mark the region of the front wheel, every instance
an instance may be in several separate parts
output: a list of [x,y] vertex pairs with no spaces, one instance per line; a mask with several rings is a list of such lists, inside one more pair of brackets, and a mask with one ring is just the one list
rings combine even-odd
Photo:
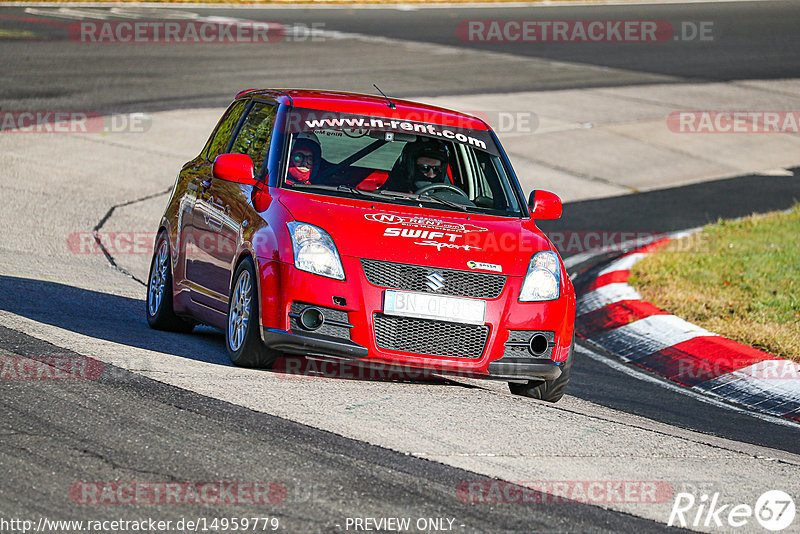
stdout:
[[174,313],[173,304],[173,283],[170,248],[166,233],[162,232],[158,238],[151,264],[148,282],[146,306],[147,320],[152,329],[189,333],[194,325],[178,316]]
[[570,378],[573,361],[574,345],[574,340],[573,340],[568,357],[562,368],[560,376],[552,380],[532,380],[525,383],[509,383],[509,389],[514,394],[529,397],[554,403],[560,400],[563,396],[565,392]]
[[234,282],[229,301],[226,334],[226,348],[232,363],[238,366],[270,368],[279,354],[264,347],[261,341],[259,331],[259,300],[256,289],[256,276],[253,261],[249,258],[245,258],[240,264],[236,270],[233,278]]

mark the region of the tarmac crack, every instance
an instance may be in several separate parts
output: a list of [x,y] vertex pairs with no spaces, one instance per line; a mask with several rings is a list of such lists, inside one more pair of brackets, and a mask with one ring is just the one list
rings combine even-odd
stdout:
[[112,469],[116,470],[129,471],[145,475],[152,475],[164,477],[170,482],[174,482],[178,480],[178,478],[160,471],[146,470],[123,465],[112,460],[103,454],[85,448],[79,449],[74,449],[78,452],[97,459],[104,463],[108,464]]
[[108,221],[116,209],[152,199],[171,192],[174,186],[171,186],[166,189],[149,195],[125,202],[113,205],[109,209],[92,230],[92,234],[98,246],[113,269],[130,278],[142,285],[146,287],[147,283],[141,280],[133,274],[118,265],[116,261],[100,239],[99,232]]

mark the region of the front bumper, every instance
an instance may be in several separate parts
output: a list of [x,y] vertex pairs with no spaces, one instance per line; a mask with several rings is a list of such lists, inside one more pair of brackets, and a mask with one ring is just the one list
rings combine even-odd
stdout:
[[261,327],[262,340],[267,348],[289,354],[308,356],[353,359],[359,359],[368,357],[368,349],[351,341],[320,336],[309,336],[276,329]]
[[[363,360],[369,356],[368,348],[349,341],[322,336],[304,335],[292,332],[262,327],[261,332],[262,339],[266,347],[288,354],[326,359]],[[487,374],[466,370],[456,371],[437,368],[432,369],[427,366],[412,366],[421,370],[431,370],[444,375],[453,375],[477,378],[507,380],[551,380],[559,377],[561,373],[561,364],[548,359],[503,358],[488,363]],[[370,365],[370,361],[363,361],[359,363]]]
[[[446,357],[399,349],[390,349],[376,339],[375,320],[382,312],[385,287],[373,285],[365,277],[358,259],[344,256],[342,260],[348,280],[339,281],[296,270],[293,265],[275,261],[260,261],[262,307],[261,335],[266,346],[284,353],[330,360],[358,360],[358,365],[382,367],[390,366],[416,370],[424,370],[438,374],[501,380],[551,380],[559,376],[570,347],[575,312],[574,293],[567,294],[557,301],[537,303],[519,303],[516,298],[522,278],[509,277],[500,297],[487,300],[486,325],[489,331],[484,350],[476,357]],[[336,319],[342,329],[322,333],[298,328],[291,306],[299,304],[324,309],[327,317],[331,313],[341,314]],[[505,345],[515,344],[514,331],[548,330],[553,336],[547,354],[537,357],[510,350]]]

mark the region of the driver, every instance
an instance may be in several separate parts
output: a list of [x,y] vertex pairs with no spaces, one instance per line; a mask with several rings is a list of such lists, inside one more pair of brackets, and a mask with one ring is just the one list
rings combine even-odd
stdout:
[[444,183],[449,184],[447,177],[448,155],[446,146],[438,140],[426,138],[421,138],[416,141],[405,146],[401,155],[383,189],[401,192],[414,192],[422,187],[436,183]]
[[290,154],[289,165],[286,181],[289,184],[308,184],[316,176],[321,158],[321,149],[318,141],[316,137],[313,133],[302,133],[297,136]]

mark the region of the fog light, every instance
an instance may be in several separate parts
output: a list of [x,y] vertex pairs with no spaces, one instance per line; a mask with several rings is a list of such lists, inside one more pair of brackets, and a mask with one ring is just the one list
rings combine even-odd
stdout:
[[540,356],[546,352],[548,345],[547,339],[544,335],[540,334],[536,334],[532,336],[529,342],[529,350],[532,354],[536,356]]
[[324,321],[324,316],[320,310],[316,308],[306,308],[300,313],[299,320],[302,327],[312,331],[317,329],[323,325]]

